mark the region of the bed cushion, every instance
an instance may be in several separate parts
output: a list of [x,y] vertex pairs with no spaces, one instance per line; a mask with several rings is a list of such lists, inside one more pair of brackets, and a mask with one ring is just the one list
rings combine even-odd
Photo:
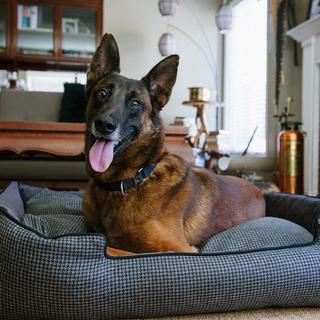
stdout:
[[90,231],[87,225],[81,209],[82,205],[82,195],[78,193],[55,191],[45,189],[30,198],[25,205],[25,214],[21,220],[22,224],[27,226],[41,234],[47,237],[56,237],[71,234],[84,234]]
[[[179,254],[175,253],[143,254],[130,257],[111,258],[105,254],[106,240],[103,235],[93,234],[87,229],[67,235],[58,227],[48,227],[46,236],[38,225],[27,224],[23,221],[28,214],[41,219],[51,215],[49,204],[49,211],[41,210],[41,206],[52,196],[52,208],[57,211],[51,216],[70,217],[81,217],[81,212],[72,210],[77,206],[80,211],[79,195],[71,193],[57,193],[12,183],[0,196],[0,319],[97,319],[136,318],[190,314],[261,308],[268,306],[320,306],[320,250],[318,237],[313,238],[310,232],[294,223],[277,218],[265,218],[250,222],[229,230],[210,239],[204,246],[202,254]],[[311,216],[320,206],[320,201],[318,200],[302,214]],[[67,213],[62,212],[66,201]],[[300,201],[309,201],[306,197]]]

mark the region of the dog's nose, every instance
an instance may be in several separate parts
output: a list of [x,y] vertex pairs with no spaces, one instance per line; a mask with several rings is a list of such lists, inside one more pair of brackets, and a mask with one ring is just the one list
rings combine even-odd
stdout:
[[96,131],[104,135],[109,135],[115,131],[117,127],[117,126],[114,119],[110,117],[106,117],[104,118],[97,118],[94,123]]

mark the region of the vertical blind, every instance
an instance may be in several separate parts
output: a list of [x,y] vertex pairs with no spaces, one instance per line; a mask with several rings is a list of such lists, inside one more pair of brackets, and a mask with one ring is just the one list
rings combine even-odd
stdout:
[[226,114],[225,121],[225,127],[230,133],[230,148],[232,152],[237,153],[243,151],[256,127],[258,127],[257,131],[250,146],[249,153],[254,154],[266,154],[267,144],[267,49],[268,0],[243,0],[233,7],[234,23],[232,30],[226,36],[225,42],[224,89],[225,110]]

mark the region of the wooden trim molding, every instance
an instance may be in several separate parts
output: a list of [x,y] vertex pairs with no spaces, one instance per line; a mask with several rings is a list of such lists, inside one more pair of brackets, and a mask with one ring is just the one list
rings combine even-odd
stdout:
[[319,111],[320,103],[320,90],[319,92],[320,83],[320,16],[318,15],[297,26],[293,29],[288,31],[288,35],[300,42],[303,49],[302,76],[302,117],[303,129],[306,133],[306,136],[304,146],[304,194],[315,196],[319,193],[318,185],[319,186],[318,176],[320,167],[319,164],[319,132],[320,128],[319,123],[320,115]]
[[74,132],[83,133],[85,130],[85,123],[73,123],[57,122],[35,121],[0,121],[0,130],[3,131],[7,130],[8,131],[16,131],[39,132],[46,131],[53,132]]

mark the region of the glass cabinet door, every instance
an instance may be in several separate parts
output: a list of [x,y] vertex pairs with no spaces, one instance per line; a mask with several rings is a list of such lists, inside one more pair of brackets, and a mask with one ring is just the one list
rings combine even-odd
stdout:
[[18,40],[17,44],[18,50],[21,54],[44,55],[53,55],[54,47],[53,13],[52,7],[44,6],[33,6],[19,4],[17,8],[17,18]]
[[87,58],[92,56],[95,50],[96,46],[96,12],[87,10],[75,9],[65,9],[63,13],[62,24],[62,54],[67,57],[74,57]]
[[6,49],[6,23],[7,9],[5,4],[1,3],[0,4],[0,52],[4,52]]

